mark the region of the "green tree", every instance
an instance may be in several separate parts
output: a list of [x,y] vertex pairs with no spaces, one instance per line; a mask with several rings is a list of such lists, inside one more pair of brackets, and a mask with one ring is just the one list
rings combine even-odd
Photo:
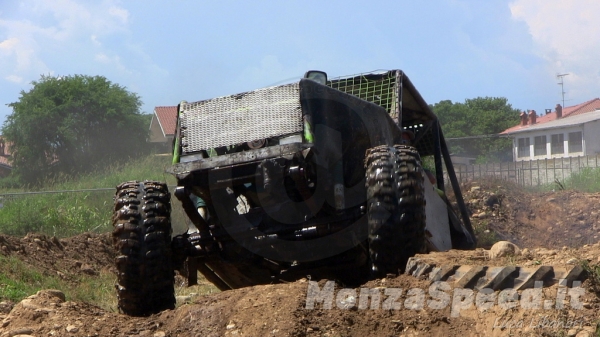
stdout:
[[9,104],[13,111],[8,117],[2,128],[2,133],[11,144],[13,170],[24,183],[39,183],[44,179],[57,174],[71,175],[80,172],[88,172],[98,167],[135,156],[145,151],[148,127],[144,117],[140,112],[141,101],[138,95],[128,91],[120,85],[112,83],[102,76],[90,76],[78,75],[62,77],[42,76],[39,81],[32,82],[33,88],[27,92],[21,91],[19,101]]
[[[463,103],[454,103],[449,100],[444,100],[430,106],[439,119],[445,138],[458,138],[472,136],[495,135],[519,123],[519,110],[512,108],[507,99],[502,97],[480,97],[472,99],[468,99]],[[451,152],[463,155],[476,157],[480,162],[506,160],[512,159],[511,151],[512,142],[509,138],[495,137],[480,138],[448,141]]]

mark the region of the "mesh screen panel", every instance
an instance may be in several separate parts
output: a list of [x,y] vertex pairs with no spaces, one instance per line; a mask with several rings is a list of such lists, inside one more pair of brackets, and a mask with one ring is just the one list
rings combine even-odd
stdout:
[[397,90],[396,85],[396,74],[393,70],[382,74],[361,74],[350,77],[346,77],[334,78],[327,84],[333,88],[358,97],[362,99],[379,105],[385,108],[393,118],[396,113],[396,94]]
[[180,124],[183,132],[182,139],[182,153],[187,154],[217,147],[228,146],[271,137],[300,132],[303,130],[303,123],[299,95],[299,83],[285,85],[260,89],[240,94],[222,97],[196,102],[184,104],[182,108],[183,112],[180,117]]
[[[362,99],[379,105],[386,109],[392,118],[396,117],[397,111],[402,111],[403,106],[398,96],[401,89],[402,83],[397,83],[397,71],[392,71],[394,70],[381,73],[367,73],[340,77],[331,79],[328,85],[341,91],[357,96]],[[404,130],[412,131],[415,135],[419,135],[417,144],[413,144],[422,156],[429,155],[434,153],[433,135],[430,128],[425,127],[422,120],[415,120],[415,113],[419,116],[426,114],[423,112],[412,112],[408,114],[404,110],[402,118],[402,126]]]

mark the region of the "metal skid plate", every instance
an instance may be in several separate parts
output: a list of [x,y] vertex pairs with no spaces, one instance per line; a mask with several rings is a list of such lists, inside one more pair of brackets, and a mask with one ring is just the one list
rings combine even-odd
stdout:
[[251,141],[300,132],[303,128],[302,113],[299,96],[299,83],[294,83],[279,86],[260,89],[253,91],[196,102],[183,104],[181,108],[180,125],[182,132],[182,154],[184,155],[207,149],[245,143]]
[[429,241],[430,246],[434,246],[436,251],[446,251],[452,249],[452,246],[447,207],[445,203],[437,193],[429,180],[425,177],[424,181],[426,205],[426,230],[428,234],[427,240]]

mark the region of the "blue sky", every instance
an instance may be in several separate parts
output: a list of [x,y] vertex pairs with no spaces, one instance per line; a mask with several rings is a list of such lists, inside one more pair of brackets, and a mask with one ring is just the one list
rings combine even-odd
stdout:
[[12,111],[5,104],[17,101],[22,90],[29,91],[31,82],[40,78],[41,74],[57,76],[79,74],[103,76],[142,96],[142,113],[152,113],[154,106],[175,105],[182,100],[195,101],[277,84],[299,78],[308,69],[324,70],[331,76],[347,75],[379,69],[403,69],[429,104],[448,99],[457,102],[480,96],[506,97],[514,108],[542,110],[553,107],[562,100],[556,74],[569,73],[564,79],[567,107],[600,96],[600,0],[481,0],[311,1],[251,1],[51,0],[5,0],[0,3],[0,125]]

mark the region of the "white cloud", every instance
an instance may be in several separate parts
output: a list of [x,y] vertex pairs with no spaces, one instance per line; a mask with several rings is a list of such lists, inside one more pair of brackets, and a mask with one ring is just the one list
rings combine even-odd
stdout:
[[109,7],[109,14],[117,18],[124,24],[128,22],[129,12],[125,9],[114,6]]
[[103,53],[100,53],[95,55],[94,59],[98,62],[107,65],[112,68],[114,68],[124,73],[132,74],[132,70],[127,69],[127,67],[123,65],[122,61],[118,55],[110,56],[107,55]]
[[23,83],[23,78],[19,76],[13,75],[8,75],[10,76],[6,76],[5,79],[11,82],[13,82],[19,84]]
[[16,46],[18,45],[19,41],[17,38],[10,38],[1,42],[0,43],[0,50],[4,51],[5,52],[10,53],[14,52]]
[[169,73],[154,61],[144,47],[144,43],[132,38],[132,16],[127,6],[137,7],[121,0],[29,0],[19,1],[19,5],[7,12],[0,9],[0,84],[12,89],[0,91],[0,124],[4,115],[9,114],[7,109],[2,110],[2,105],[16,100],[19,89],[26,90],[31,82],[39,79],[41,74],[51,75],[56,73],[62,75],[81,74],[106,76],[109,80],[140,91],[147,90],[149,86],[160,86]]
[[561,73],[570,73],[565,79],[565,88],[573,99],[580,101],[599,96],[600,88],[600,62],[597,61],[600,54],[600,2],[596,0],[515,0],[509,5],[512,16],[515,20],[524,21],[527,25],[536,47],[538,54],[548,62],[548,72],[554,75]]
[[91,34],[90,39],[94,45],[94,46],[99,47],[103,44],[98,40],[98,39],[96,35],[92,35]]
[[108,56],[102,53],[98,54],[96,54],[95,59],[97,61],[101,63],[105,63],[106,64],[110,62],[110,60]]
[[36,79],[40,74],[52,72],[53,64],[61,61],[68,53],[77,53],[78,63],[85,63],[86,50],[92,51],[88,58],[94,55],[93,50],[104,48],[98,40],[104,36],[127,33],[128,11],[114,4],[115,0],[106,0],[102,2],[83,3],[75,0],[56,0],[51,2],[43,0],[37,0],[24,3],[17,14],[10,18],[4,17],[0,19],[0,36],[5,36],[6,40],[0,40],[0,63],[4,65],[0,71],[0,76],[8,80],[9,76],[15,76],[31,80]]

